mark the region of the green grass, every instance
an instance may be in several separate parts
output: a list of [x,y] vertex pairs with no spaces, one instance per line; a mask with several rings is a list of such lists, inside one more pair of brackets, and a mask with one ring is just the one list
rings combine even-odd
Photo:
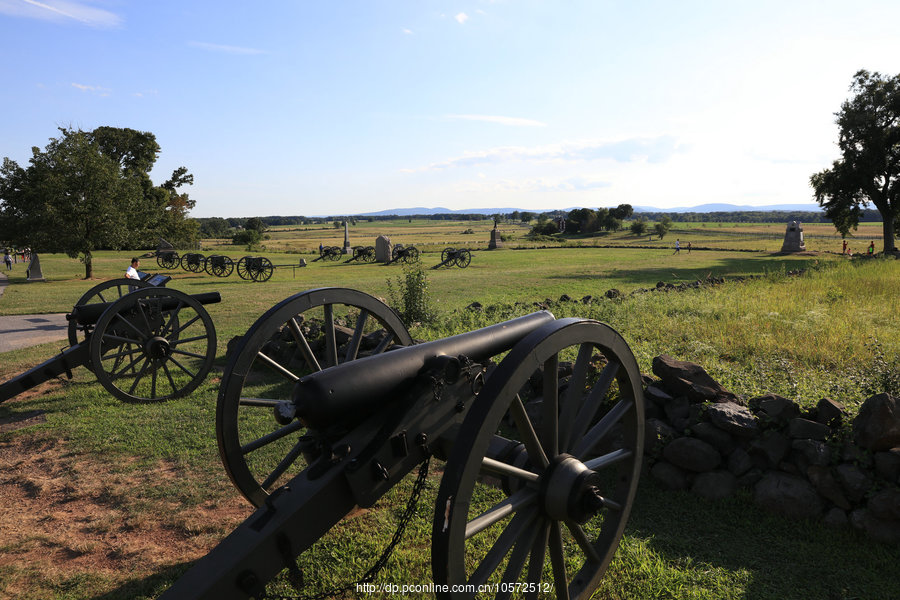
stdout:
[[[477,252],[469,269],[427,270],[432,295],[442,318],[434,325],[412,327],[414,337],[430,340],[530,312],[548,297],[555,316],[586,316],[610,323],[630,342],[643,372],[649,372],[651,358],[662,353],[698,362],[732,391],[749,396],[771,390],[810,405],[828,395],[854,409],[878,383],[879,369],[890,370],[900,352],[900,321],[896,317],[896,299],[900,290],[900,262],[721,251],[673,255],[670,249],[568,247]],[[0,446],[24,439],[63,440],[67,458],[97,461],[114,476],[128,478],[165,463],[176,475],[127,492],[113,485],[110,498],[131,520],[152,520],[214,539],[227,531],[211,522],[200,531],[180,514],[204,503],[227,503],[235,497],[217,456],[214,418],[216,396],[227,340],[243,333],[259,315],[286,296],[315,286],[348,286],[387,298],[387,280],[402,273],[399,267],[313,263],[303,270],[277,269],[272,281],[260,284],[175,271],[169,287],[192,293],[220,290],[224,301],[208,307],[218,333],[218,356],[212,376],[189,398],[147,405],[123,404],[112,399],[86,369],[77,369],[73,381],[48,384],[45,393],[0,405],[0,418],[37,410],[45,411],[46,422],[0,436]],[[745,495],[722,502],[706,502],[686,494],[663,492],[648,480],[641,484],[626,535],[597,597],[611,598],[900,598],[900,583],[894,575],[900,550],[878,545],[852,532],[834,532],[815,523],[793,522],[763,513]],[[16,560],[17,548],[0,546],[0,594],[31,598],[155,598],[188,566],[175,564],[114,575],[75,570],[65,574],[48,574]],[[304,557],[321,588],[359,576],[389,539],[412,479],[407,477],[402,488],[379,504],[385,508],[345,522]],[[60,255],[40,256],[49,282],[25,284],[21,265],[0,301],[0,314],[66,311],[93,282],[82,281],[83,265]],[[409,532],[379,582],[414,583],[430,581],[429,555],[432,505],[441,469],[436,465]],[[599,298],[612,287],[627,294],[663,281],[675,283],[704,279],[709,275],[727,277],[758,275],[759,279],[681,292],[635,294],[620,301]],[[0,381],[53,355],[64,344],[53,343],[0,355]],[[121,275],[129,260],[126,253],[101,252],[94,258],[97,279]],[[298,255],[266,253],[278,265],[296,261]],[[422,255],[425,266],[439,262],[439,250]],[[291,594],[283,575],[272,590]],[[786,276],[785,270],[811,268],[803,277]],[[476,299],[486,307],[481,313],[464,308]],[[587,294],[596,297],[589,305],[578,301]],[[885,358],[881,367],[874,358],[879,350]],[[146,260],[144,270],[158,271],[155,265]],[[576,301],[558,302],[563,293]]]

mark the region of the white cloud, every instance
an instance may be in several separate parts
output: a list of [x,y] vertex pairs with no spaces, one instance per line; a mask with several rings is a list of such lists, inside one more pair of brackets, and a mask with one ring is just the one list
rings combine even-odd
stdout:
[[263,50],[237,46],[210,43],[195,41],[190,41],[188,44],[195,47],[214,52],[237,55],[258,55],[267,53]]
[[87,5],[87,3],[70,0],[0,0],[0,13],[16,17],[20,17],[61,22],[74,21],[91,27],[104,28],[118,27],[123,19],[118,15],[109,11]]
[[409,29],[405,28],[401,30],[403,31],[402,32],[407,35],[413,35],[413,31]]
[[460,12],[454,17],[457,22],[461,24],[463,24],[470,19],[469,18],[464,12]]
[[82,91],[92,93],[101,96],[105,97],[110,95],[111,90],[107,88],[76,83],[72,82],[71,86]]
[[454,120],[467,120],[488,122],[510,126],[529,127],[545,127],[546,123],[532,119],[490,115],[447,115],[443,118]]

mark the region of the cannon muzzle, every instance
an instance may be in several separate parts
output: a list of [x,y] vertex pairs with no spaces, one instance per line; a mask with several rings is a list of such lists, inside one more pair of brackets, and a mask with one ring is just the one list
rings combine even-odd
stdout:
[[296,414],[308,427],[323,429],[338,422],[355,421],[371,414],[406,385],[411,384],[422,370],[441,357],[456,357],[463,355],[477,363],[508,350],[529,333],[545,323],[555,320],[549,311],[540,311],[489,327],[439,340],[402,348],[343,364],[305,376],[295,384],[293,396]]
[[[97,323],[103,313],[112,303],[108,302],[98,302],[89,304],[77,305],[73,308],[72,312],[67,315],[67,319],[76,321],[82,325],[93,325]],[[221,301],[221,297],[219,292],[207,292],[190,296],[203,305],[217,303]],[[169,311],[178,309],[180,300],[178,298],[163,295],[160,300],[160,309],[163,311]]]

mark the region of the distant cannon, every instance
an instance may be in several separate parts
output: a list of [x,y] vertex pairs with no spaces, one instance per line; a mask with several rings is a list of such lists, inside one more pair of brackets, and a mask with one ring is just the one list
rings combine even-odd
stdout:
[[[298,293],[271,308],[252,325],[233,349],[221,380],[216,425],[220,455],[233,484],[259,509],[160,597],[167,600],[264,597],[266,583],[286,568],[294,585],[302,586],[303,576],[295,560],[356,507],[367,508],[416,468],[419,473],[405,515],[414,513],[416,499],[425,485],[430,457],[446,460],[434,507],[431,543],[432,571],[438,597],[473,598],[478,585],[503,598],[513,591],[587,600],[594,593],[618,546],[634,500],[644,444],[644,404],[639,368],[625,340],[607,325],[587,319],[556,319],[546,310],[446,339],[415,345],[395,312],[372,297],[354,290],[327,288]],[[390,544],[359,583],[371,582],[398,542],[409,517],[403,518]],[[506,355],[497,365],[491,359]]]
[[455,265],[460,268],[466,268],[471,263],[471,251],[467,249],[455,249],[451,247],[450,248],[446,248],[442,251],[441,262],[433,267],[431,268],[435,269],[447,266],[451,267]]
[[155,254],[157,263],[160,268],[167,269],[173,269],[178,267],[180,258],[177,252],[172,245],[160,237]]
[[186,253],[181,258],[180,265],[183,270],[193,272],[195,273],[203,271],[205,268],[206,259],[204,255],[199,253]]
[[391,255],[391,259],[387,264],[392,264],[399,261],[408,264],[416,261],[419,257],[419,250],[413,246],[403,246],[402,244],[398,244],[393,247]]
[[274,271],[274,266],[270,260],[264,257],[244,256],[237,262],[237,271],[240,278],[246,280],[251,280],[255,282],[264,282],[271,278]]
[[203,305],[221,301],[219,292],[191,295],[130,279],[116,279],[95,286],[83,296],[68,315],[70,347],[58,355],[0,385],[0,402],[7,400],[41,383],[64,373],[71,377],[72,368],[84,366],[93,372],[103,387],[116,398],[125,401],[157,401],[186,396],[197,388],[211,369],[216,350],[216,332],[211,319]]
[[323,246],[320,251],[319,256],[312,261],[315,262],[321,260],[325,260],[336,261],[340,259],[342,255],[342,248],[335,246]]
[[230,257],[222,255],[210,255],[205,262],[205,271],[209,274],[221,277],[229,277],[235,268],[235,263]]
[[348,263],[356,261],[368,263],[375,262],[376,256],[374,246],[354,246],[352,249],[352,257],[343,262]]

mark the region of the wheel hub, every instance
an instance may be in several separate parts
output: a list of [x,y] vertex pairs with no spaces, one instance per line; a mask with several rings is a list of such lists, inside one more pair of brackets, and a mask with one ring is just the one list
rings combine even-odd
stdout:
[[541,502],[544,511],[549,518],[556,520],[566,520],[582,523],[589,519],[603,508],[603,500],[599,490],[599,475],[573,456],[566,454],[561,454],[553,459],[540,480]]
[[162,337],[157,336],[151,338],[145,343],[144,350],[147,355],[154,359],[162,359],[168,357],[171,353],[171,347],[169,341]]

